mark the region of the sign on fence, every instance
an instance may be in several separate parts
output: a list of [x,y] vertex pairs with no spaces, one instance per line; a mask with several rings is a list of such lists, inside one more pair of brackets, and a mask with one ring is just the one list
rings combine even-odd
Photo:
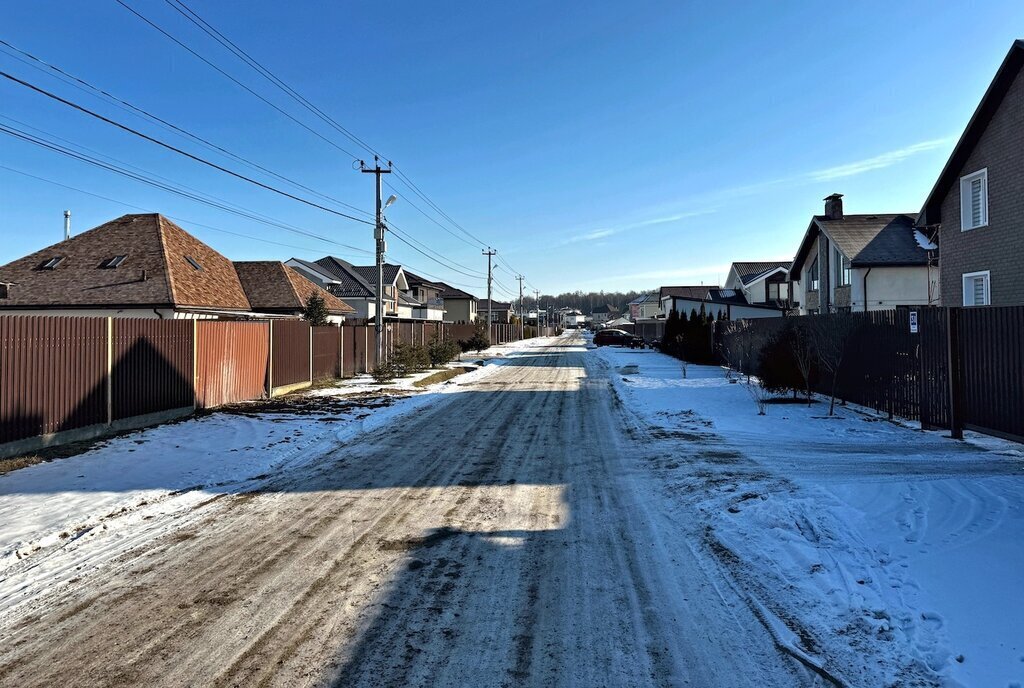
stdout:
[[911,334],[918,334],[918,312],[913,310],[909,312],[909,325]]

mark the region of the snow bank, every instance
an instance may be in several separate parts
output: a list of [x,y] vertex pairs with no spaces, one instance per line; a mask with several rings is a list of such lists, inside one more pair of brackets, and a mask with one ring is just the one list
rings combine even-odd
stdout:
[[[775,616],[801,640],[797,650],[818,661],[831,675],[851,685],[938,685],[1007,686],[1024,679],[1024,447],[975,434],[962,443],[857,409],[839,407],[835,418],[827,418],[827,403],[770,405],[762,417],[743,381],[730,382],[722,369],[689,365],[683,380],[681,362],[656,352],[601,348],[594,353],[607,367],[627,408],[636,413],[638,429],[659,440],[652,460],[676,509],[697,509],[706,522],[705,545],[717,554],[768,617]],[[638,372],[614,374],[633,365]]]

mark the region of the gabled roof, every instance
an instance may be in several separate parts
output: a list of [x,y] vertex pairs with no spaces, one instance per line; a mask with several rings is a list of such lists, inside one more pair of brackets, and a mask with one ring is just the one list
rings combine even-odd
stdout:
[[881,214],[877,215],[846,215],[840,219],[830,219],[824,216],[814,216],[811,221],[791,266],[790,273],[798,280],[815,238],[823,232],[851,262],[852,267],[928,265],[928,253],[919,245],[914,236],[915,216],[908,214]]
[[337,284],[328,285],[329,292],[341,298],[373,298],[376,292],[372,284],[365,280],[352,264],[334,256],[326,256],[313,263],[337,280]]
[[944,199],[957,181],[966,162],[1024,66],[1024,40],[1018,39],[1012,45],[981,100],[927,198],[917,219],[917,225],[922,227],[942,223],[941,206]]
[[606,313],[610,314],[615,313],[619,313],[619,309],[607,304],[603,304],[593,308],[591,313],[602,314]]
[[[390,285],[398,284],[399,288],[408,288],[407,283],[404,287],[400,284],[405,273],[400,265],[385,263],[382,270],[384,283]],[[353,270],[366,281],[369,285],[375,285],[377,278],[377,269],[375,265],[369,266],[353,266]]]
[[476,297],[468,293],[443,282],[436,282],[437,285],[443,289],[440,294],[440,298],[447,300],[451,299],[452,300],[467,299],[475,301]]
[[234,263],[234,267],[253,310],[258,312],[301,311],[310,297],[316,292],[323,298],[328,311],[333,314],[343,314],[355,312],[352,307],[304,277],[292,268],[278,261],[243,261]]
[[[129,214],[116,219],[0,267],[0,282],[13,283],[8,298],[1,303],[4,308],[93,307],[189,307],[215,310],[248,311],[250,306],[233,266],[228,259],[160,214]],[[56,257],[64,257],[54,269],[41,269],[42,263]],[[125,256],[113,269],[100,266],[115,256]]]
[[787,271],[792,261],[788,260],[784,261],[733,262],[732,266],[743,285],[748,285],[766,277],[776,272],[780,269]]
[[659,297],[659,301],[664,298],[669,296],[679,298],[702,300],[706,298],[709,289],[718,288],[717,285],[709,286],[664,286],[660,288]]

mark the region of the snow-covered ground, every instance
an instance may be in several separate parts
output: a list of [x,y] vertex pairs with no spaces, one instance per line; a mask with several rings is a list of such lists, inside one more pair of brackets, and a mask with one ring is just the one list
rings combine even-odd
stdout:
[[437,394],[446,393],[486,375],[499,364],[552,342],[551,337],[492,347],[481,355],[467,354],[462,357],[466,366],[487,363],[446,383],[416,389],[412,383],[434,371],[400,380],[382,390],[368,375],[266,404],[259,402],[134,432],[98,443],[93,448],[75,457],[34,465],[0,476],[0,619],[31,599],[93,572],[118,555],[202,517],[219,499],[260,489],[263,482],[315,461],[363,432],[379,427],[427,402]]
[[837,417],[827,418],[827,400],[810,405],[771,404],[761,417],[744,382],[730,382],[722,369],[689,365],[684,379],[680,361],[655,352],[602,348],[593,353],[610,368],[624,406],[635,413],[637,430],[659,440],[646,458],[664,480],[668,500],[690,522],[695,509],[705,523],[704,544],[718,555],[779,637],[847,685],[883,685],[1024,686],[1024,446],[975,434],[962,443],[851,407],[837,408]]

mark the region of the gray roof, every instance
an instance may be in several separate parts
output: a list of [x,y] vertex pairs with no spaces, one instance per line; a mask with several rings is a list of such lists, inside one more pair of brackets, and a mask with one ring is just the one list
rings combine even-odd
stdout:
[[[369,266],[353,266],[353,270],[359,275],[368,283],[372,285],[376,283],[377,275],[377,270],[375,265]],[[385,284],[394,284],[402,267],[398,265],[385,263],[383,266],[383,280]]]
[[655,292],[648,293],[645,293],[638,296],[628,303],[631,305],[638,305],[640,304],[659,301],[659,294]]
[[784,261],[766,261],[734,262],[732,265],[735,269],[741,282],[746,285],[758,280],[768,273],[771,273],[781,268],[788,270],[792,261],[786,260]]
[[591,313],[598,314],[602,314],[606,313],[611,314],[617,314],[620,312],[619,309],[607,304],[603,304],[593,308]]
[[404,271],[407,282],[410,287],[419,286],[425,286],[443,289],[443,283],[422,277],[406,269]]
[[[491,309],[495,311],[508,310],[512,310],[512,304],[507,302],[502,302],[491,299]],[[487,310],[487,298],[482,298],[478,300],[478,310]]]
[[362,277],[352,264],[333,256],[325,256],[314,263],[340,282],[329,286],[328,291],[336,296],[345,297],[356,297],[369,298],[375,296],[375,290],[371,283]]
[[724,289],[712,288],[707,291],[708,300],[717,303],[747,304],[747,301],[742,291],[734,289]]
[[440,294],[440,298],[445,299],[469,299],[474,300],[477,298],[468,293],[443,282],[436,282],[437,285],[442,288],[442,292]]
[[878,214],[874,215],[847,215],[840,219],[829,219],[824,216],[814,216],[791,267],[791,272],[798,273],[802,270],[812,243],[819,232],[824,232],[850,261],[853,267],[928,265],[928,252],[921,248],[914,236],[915,214]]

